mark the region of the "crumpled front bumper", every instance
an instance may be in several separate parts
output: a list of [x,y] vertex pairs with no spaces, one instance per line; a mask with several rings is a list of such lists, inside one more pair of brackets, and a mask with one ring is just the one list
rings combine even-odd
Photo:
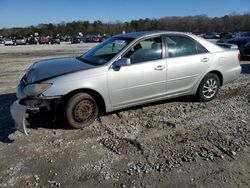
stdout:
[[15,128],[21,132],[27,135],[28,135],[26,128],[26,119],[28,115],[27,112],[29,110],[37,110],[40,108],[30,108],[24,105],[19,104],[19,103],[20,102],[16,101],[11,105],[10,109],[11,115],[15,123]]

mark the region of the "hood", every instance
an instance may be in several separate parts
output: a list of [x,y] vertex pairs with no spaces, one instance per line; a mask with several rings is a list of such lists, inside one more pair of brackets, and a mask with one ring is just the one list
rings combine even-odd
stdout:
[[66,58],[58,58],[45,60],[39,61],[33,64],[28,70],[24,77],[25,80],[28,84],[44,80],[62,75],[69,73],[75,72],[77,71],[89,69],[94,67],[93,65],[87,64],[81,61],[74,57],[70,57]]

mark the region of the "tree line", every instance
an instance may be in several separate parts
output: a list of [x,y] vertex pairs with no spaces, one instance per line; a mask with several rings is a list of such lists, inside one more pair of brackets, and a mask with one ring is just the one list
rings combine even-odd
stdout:
[[131,32],[135,31],[156,30],[160,30],[177,31],[197,33],[197,34],[211,31],[212,32],[231,32],[246,31],[250,31],[250,12],[242,15],[226,15],[222,17],[215,17],[211,18],[206,15],[202,15],[181,17],[176,16],[172,17],[165,17],[157,19],[153,19],[145,18],[146,19],[133,20],[129,22],[121,22],[119,21],[104,23],[99,20],[94,22],[84,21],[62,22],[58,24],[40,24],[36,26],[32,26],[21,28],[4,28],[0,29],[0,35],[5,36],[29,36],[35,33],[39,33],[39,35],[51,36],[59,34],[60,35],[71,35],[69,36],[78,35],[79,32],[81,32],[85,35],[106,34],[111,35],[123,32],[121,31]]

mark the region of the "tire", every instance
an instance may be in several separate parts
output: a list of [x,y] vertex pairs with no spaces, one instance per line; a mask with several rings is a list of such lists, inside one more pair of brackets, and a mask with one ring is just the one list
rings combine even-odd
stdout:
[[[90,95],[86,93],[77,93],[71,97],[67,103],[66,108],[66,115],[67,123],[72,127],[77,129],[81,129],[86,127],[92,124],[95,120],[98,115],[99,111],[98,106],[94,98]],[[84,118],[84,114],[82,113],[86,113]]]
[[210,101],[214,99],[218,93],[220,86],[220,81],[217,75],[213,73],[208,73],[202,80],[198,88],[196,95],[200,101],[207,102],[205,101]]

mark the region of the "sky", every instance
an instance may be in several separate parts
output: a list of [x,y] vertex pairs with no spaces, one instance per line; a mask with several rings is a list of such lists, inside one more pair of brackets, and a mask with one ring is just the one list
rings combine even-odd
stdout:
[[85,20],[90,21],[101,20],[102,22],[129,21],[142,18],[159,18],[167,16],[191,16],[205,14],[211,17],[218,17],[230,14],[234,12],[238,14],[250,13],[250,0],[0,0],[0,28],[20,27],[24,27],[32,25],[37,25],[40,23],[59,23],[63,21],[68,22]]

